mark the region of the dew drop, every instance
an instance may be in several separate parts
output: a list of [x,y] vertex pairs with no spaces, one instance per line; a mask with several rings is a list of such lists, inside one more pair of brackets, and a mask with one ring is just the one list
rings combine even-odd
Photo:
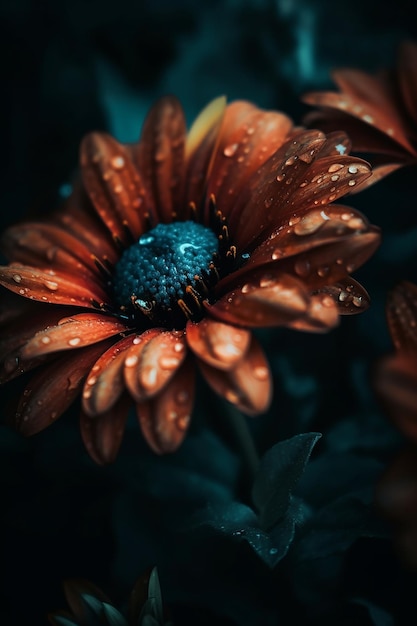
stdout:
[[353,305],[359,308],[363,306],[363,300],[361,296],[354,296],[352,299],[352,301]]
[[354,165],[350,165],[348,168],[348,172],[352,174],[356,174],[358,172],[358,168]]
[[125,366],[128,367],[132,367],[137,365],[138,361],[139,360],[137,355],[130,355],[132,356],[128,356],[125,360]]
[[150,367],[143,369],[140,373],[140,377],[142,384],[146,387],[150,388],[154,387],[157,380],[158,375],[158,371],[156,367]]
[[178,353],[180,353],[184,351],[185,347],[183,343],[179,342],[178,342],[174,344],[174,351]]
[[277,175],[276,179],[278,182],[282,182],[284,180],[285,176],[285,174],[283,173],[278,175]]
[[294,264],[294,269],[297,275],[304,278],[308,276],[310,274],[311,270],[311,266],[309,261],[307,260],[299,260]]
[[178,417],[176,424],[179,430],[185,431],[187,428],[189,424],[190,420],[190,416],[189,414],[185,414]]
[[273,251],[272,256],[272,260],[277,260],[281,258],[283,254],[282,250],[278,248],[277,248]]
[[332,173],[336,172],[343,168],[343,165],[338,163],[335,163],[329,166],[328,171],[330,173]]
[[58,283],[54,282],[56,281],[51,281],[47,280],[43,282],[46,288],[52,291],[56,291],[58,288]]
[[228,157],[232,157],[236,152],[238,148],[238,143],[234,143],[225,147],[223,152],[224,156]]
[[164,369],[169,370],[175,369],[178,365],[180,361],[177,357],[163,356],[162,356],[159,361],[160,366]]
[[133,344],[136,345],[140,344],[142,340],[141,337],[137,336],[133,339]]
[[329,274],[330,268],[328,267],[321,267],[317,269],[317,272],[318,276],[323,278]]
[[354,186],[356,183],[356,181],[354,180],[349,180],[348,183],[349,186]]
[[354,217],[348,221],[347,224],[348,227],[354,230],[359,230],[363,228],[364,228],[364,224],[363,220],[359,217]]
[[270,198],[265,199],[264,204],[266,208],[270,208],[274,200],[274,198],[272,197],[268,197]]
[[254,368],[253,373],[254,377],[259,380],[262,381],[266,380],[268,377],[269,372],[267,367],[263,366],[258,366]]
[[269,550],[269,554],[272,555],[276,555],[278,553],[278,549],[276,548],[270,548]]
[[51,341],[51,338],[48,336],[44,336],[41,338],[41,342],[46,345],[47,343],[48,345]]
[[74,337],[68,340],[68,344],[71,346],[75,346],[79,344],[81,342],[81,338],[79,337]]
[[294,230],[294,234],[301,236],[305,236],[313,233],[323,226],[324,222],[329,219],[327,215],[322,211],[312,211],[302,217],[299,223],[295,225]]
[[13,274],[13,279],[16,283],[20,283],[22,280],[22,276],[19,274]]
[[121,170],[124,166],[125,165],[125,161],[123,157],[119,155],[114,157],[111,160],[111,164],[113,168],[117,170]]
[[51,412],[50,417],[52,420],[56,419],[56,418],[58,414],[56,411],[52,411],[54,412]]
[[252,286],[248,283],[245,283],[241,289],[241,292],[244,293],[248,293],[250,291],[251,287]]

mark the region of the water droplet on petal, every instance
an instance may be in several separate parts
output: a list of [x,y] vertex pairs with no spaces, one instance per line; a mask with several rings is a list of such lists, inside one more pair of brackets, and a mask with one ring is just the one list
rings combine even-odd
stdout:
[[125,360],[125,366],[128,367],[132,367],[137,365],[138,361],[139,360],[137,355],[129,355]]
[[307,277],[310,274],[311,270],[311,266],[309,261],[307,260],[297,260],[294,266],[294,269],[297,275],[303,278]]
[[343,165],[338,163],[335,163],[329,166],[328,171],[330,173],[332,173],[336,172],[343,168]]
[[176,396],[176,401],[180,404],[184,404],[188,401],[189,397],[189,393],[187,391],[183,390],[182,390],[178,392]]
[[322,211],[316,211],[312,211],[303,216],[298,224],[295,225],[294,229],[294,233],[300,236],[304,236],[309,235],[315,232],[320,228],[321,228],[325,221],[330,218]]
[[254,368],[253,373],[254,377],[259,380],[263,381],[267,379],[268,377],[269,372],[267,367],[263,366],[258,366]]
[[43,282],[46,288],[52,291],[56,291],[58,288],[58,283],[54,282],[56,281],[51,281],[47,280]]
[[20,274],[13,274],[13,279],[16,283],[20,283],[22,280],[22,278]]
[[175,369],[178,365],[180,361],[177,357],[166,356],[162,356],[159,361],[160,366],[164,369],[170,370]]
[[238,143],[234,143],[225,147],[223,153],[226,157],[232,157],[236,152],[238,148]]
[[48,345],[51,341],[51,338],[48,336],[44,336],[41,338],[41,342],[46,345],[47,343]]
[[353,165],[350,165],[348,168],[348,172],[352,174],[356,174],[358,171],[358,170],[357,166]]
[[356,181],[354,180],[349,180],[348,183],[349,186],[354,186],[356,183]]
[[270,198],[265,199],[264,204],[266,208],[270,208],[270,207],[274,201],[274,198],[272,197],[268,197]]
[[187,414],[186,415],[182,415],[177,418],[176,424],[179,430],[185,431],[188,427],[190,420],[190,416],[191,415]]
[[68,344],[71,346],[75,346],[79,344],[81,342],[81,338],[79,337],[74,337],[68,340]]
[[125,164],[125,161],[123,157],[119,155],[114,157],[111,160],[111,164],[114,169],[119,170],[123,168]]

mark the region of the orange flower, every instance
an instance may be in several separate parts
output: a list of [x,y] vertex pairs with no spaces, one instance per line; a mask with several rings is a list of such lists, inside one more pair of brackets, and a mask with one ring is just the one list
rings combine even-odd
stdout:
[[362,185],[367,186],[403,166],[417,163],[417,45],[410,42],[404,42],[399,49],[397,66],[395,70],[381,72],[375,76],[353,69],[339,69],[333,72],[332,76],[341,93],[329,92],[314,92],[306,94],[302,99],[308,104],[319,106],[320,110],[309,113],[304,120],[306,124],[322,129],[326,132],[342,128],[348,133],[352,141],[353,151],[375,154],[373,174]]
[[376,493],[376,499],[381,511],[395,525],[395,541],[401,557],[412,567],[417,567],[417,285],[404,281],[395,287],[388,296],[387,315],[390,332],[396,349],[394,354],[384,358],[377,364],[374,377],[374,387],[383,406],[391,420],[410,442],[392,461],[379,482]]
[[405,436],[417,444],[417,286],[409,282],[403,281],[393,289],[388,298],[387,311],[387,316],[390,333],[396,349],[394,354],[386,357],[380,361],[376,368],[374,382],[376,391],[387,413],[393,422]]
[[49,219],[10,227],[3,237],[3,249],[12,263],[0,269],[0,284],[13,293],[2,323],[3,346],[0,372],[4,381],[36,368],[19,401],[14,420],[24,435],[33,435],[49,425],[82,393],[81,433],[88,452],[99,464],[114,460],[120,444],[129,407],[133,400],[144,436],[155,453],[174,451],[183,440],[193,406],[195,362],[211,388],[251,416],[267,410],[271,395],[271,375],[263,351],[249,329],[282,325],[303,330],[320,331],[336,326],[339,314],[362,312],[368,304],[368,293],[348,275],[371,255],[379,243],[379,232],[360,213],[333,202],[371,175],[368,163],[348,155],[349,142],[343,132],[326,135],[319,131],[294,129],[291,120],[282,113],[263,111],[249,103],[238,101],[227,106],[223,97],[215,100],[200,113],[187,135],[181,105],[171,96],[159,100],[147,116],[139,143],[124,146],[105,133],[91,133],[81,143],[81,178],[65,205]]

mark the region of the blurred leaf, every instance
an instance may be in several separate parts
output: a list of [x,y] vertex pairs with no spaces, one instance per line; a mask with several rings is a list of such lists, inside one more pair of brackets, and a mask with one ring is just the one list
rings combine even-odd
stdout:
[[290,439],[280,442],[271,448],[262,458],[259,471],[255,479],[252,492],[253,500],[259,511],[260,524],[263,529],[268,530],[277,524],[285,515],[289,506],[291,494],[302,475],[315,445],[321,437],[321,433],[307,433],[294,436]]

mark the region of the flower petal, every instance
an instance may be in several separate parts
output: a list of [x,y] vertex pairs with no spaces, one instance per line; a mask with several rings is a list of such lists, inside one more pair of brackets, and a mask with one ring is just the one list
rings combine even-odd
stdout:
[[49,354],[53,352],[71,350],[94,344],[108,338],[126,331],[126,326],[115,319],[102,314],[88,313],[82,313],[60,319],[56,326],[48,327],[40,331],[27,341],[20,351],[20,356],[24,359],[30,359],[39,356]]
[[202,199],[203,195],[214,158],[214,152],[218,142],[219,132],[226,108],[226,98],[222,96],[211,101],[200,113],[194,121],[187,135],[185,149],[186,168],[187,166],[185,189],[184,205],[191,201],[197,204]]
[[30,299],[53,304],[80,306],[87,308],[96,308],[96,303],[107,302],[108,296],[97,282],[84,276],[73,276],[55,272],[50,270],[44,271],[37,268],[13,263],[8,266],[0,267],[0,284],[17,294]]
[[417,361],[415,357],[399,353],[399,354],[383,359],[377,366],[374,377],[374,387],[383,404],[384,408],[392,421],[403,433],[407,437],[417,443]]
[[92,418],[85,413],[81,411],[80,420],[80,425],[81,435],[86,449],[91,458],[99,465],[105,465],[113,462],[117,455],[122,441],[131,401],[129,396],[126,394],[119,398],[117,402],[106,412]]
[[417,354],[417,286],[407,281],[403,281],[396,286],[388,296],[387,313],[388,323],[392,339],[396,348],[406,353]]
[[90,250],[75,237],[61,228],[52,224],[28,222],[8,228],[2,236],[1,247],[4,253],[10,261],[25,265],[35,266],[42,270],[52,266],[67,273],[95,275],[97,280],[97,269],[94,263]]
[[244,355],[249,345],[251,336],[250,331],[243,329],[234,327],[205,317],[200,323],[187,322],[186,335],[187,343],[193,351],[200,359],[213,367],[223,370],[231,369]]
[[[21,353],[21,347],[38,332],[48,327],[57,323],[66,309],[47,306],[41,307],[45,310],[40,311],[34,307],[34,311],[24,311],[24,314],[17,317],[15,323],[9,324],[5,327],[4,332],[0,340],[0,383],[4,383],[29,370],[44,361],[43,356],[22,360]],[[71,309],[66,312],[69,314]]]
[[308,309],[303,317],[296,318],[294,321],[290,321],[287,326],[296,330],[312,332],[326,332],[339,324],[339,311],[336,303],[328,294],[315,294],[310,297]]
[[223,278],[218,284],[216,289],[218,293],[222,293],[229,287],[235,285],[256,269],[262,266],[273,264],[278,266],[278,262],[289,257],[294,257],[305,251],[310,251],[325,244],[336,243],[344,236],[355,236],[368,231],[370,227],[367,219],[361,213],[343,205],[331,204],[322,209],[313,209],[306,212],[301,216],[296,213],[281,221],[279,227],[272,231],[251,254],[249,258],[241,268]]
[[262,327],[272,327],[286,324],[291,320],[304,315],[308,308],[309,296],[302,282],[292,276],[283,274],[271,275],[264,274],[260,277],[254,275],[250,281],[234,291],[230,292],[213,305],[204,303],[209,315],[230,325],[245,326],[249,328]]
[[41,431],[55,421],[71,404],[79,393],[86,376],[101,352],[106,350],[109,346],[108,342],[98,343],[71,354],[63,356],[48,365],[41,368],[31,379],[25,389],[19,403],[14,420],[17,428],[26,436],[31,436]]
[[62,208],[52,214],[51,221],[71,234],[82,243],[90,251],[92,255],[101,260],[106,260],[113,264],[119,259],[119,251],[111,234],[103,222],[98,215],[91,202],[81,181],[77,179],[74,184],[73,191],[63,204]]
[[359,283],[349,276],[333,284],[323,286],[318,291],[318,293],[331,298],[337,306],[339,315],[351,315],[364,312],[370,305],[370,298],[368,293]]
[[219,136],[219,140],[208,184],[207,194],[222,198],[222,204],[221,209],[224,215],[228,215],[228,207],[233,206],[234,201],[252,174],[280,148],[287,138],[293,127],[292,120],[282,113],[273,111],[264,111],[248,102],[238,101],[227,106]]
[[80,160],[84,183],[94,207],[111,234],[122,242],[131,243],[126,236],[126,230],[130,231],[134,241],[144,232],[144,221],[142,207],[147,199],[144,185],[126,149],[108,134],[104,133],[89,133],[82,141],[80,151]]
[[155,453],[160,454],[174,452],[182,442],[187,431],[194,402],[194,393],[195,385],[194,381],[195,373],[193,360],[188,358],[176,372],[174,376],[162,390],[159,394],[146,402],[137,404],[137,415],[145,439]]
[[[407,139],[407,132],[400,117],[390,101],[384,96],[384,103],[375,104],[366,98],[362,98],[345,93],[323,92],[306,93],[303,97],[303,101],[308,104],[339,110],[343,113],[346,113],[360,120],[365,127],[368,124],[383,132],[396,141],[409,152],[415,152]],[[367,92],[375,91],[382,96],[383,92],[377,80],[364,73],[350,70],[340,70],[334,74],[338,81],[345,80],[348,74],[357,78],[360,76],[366,83],[374,85]],[[354,141],[355,150],[357,148]]]
[[132,335],[123,338],[113,345],[103,354],[99,358],[92,368],[90,373],[84,385],[82,397],[82,404],[83,410],[89,417],[93,417],[109,411],[118,400],[126,388],[124,377],[124,368],[126,356],[126,350],[130,348],[136,339],[137,335]]
[[126,354],[124,375],[127,387],[135,400],[141,402],[157,395],[174,375],[186,356],[186,346],[184,333],[180,331],[167,331],[163,329],[150,329],[134,339],[134,344]]
[[[245,249],[266,232],[270,232],[275,226],[278,219],[283,220],[295,212],[299,215],[311,208],[316,208],[330,203],[351,191],[353,187],[371,174],[371,167],[363,160],[349,156],[327,156],[314,160],[315,156],[323,147],[323,140],[317,131],[310,131],[298,139],[285,144],[281,150],[265,164],[262,180],[255,191],[250,180],[245,192],[239,200],[240,208],[239,212],[240,216],[239,224],[235,226],[232,218],[230,222],[230,229],[234,228],[233,241],[239,249]],[[259,226],[254,226],[253,214],[257,216],[256,222]],[[235,207],[232,217],[237,215]]]
[[184,169],[184,150],[186,134],[186,128],[184,115],[180,102],[174,97],[168,96],[160,99],[151,109],[144,123],[140,143],[132,147],[136,164],[147,188],[149,196],[161,221],[165,223],[171,222],[183,199]]
[[251,344],[243,359],[241,359],[233,369],[226,371],[221,371],[201,361],[198,363],[205,379],[215,392],[233,404],[247,415],[256,415],[267,410],[271,401],[272,385],[270,369],[262,349],[256,339],[252,337]]

